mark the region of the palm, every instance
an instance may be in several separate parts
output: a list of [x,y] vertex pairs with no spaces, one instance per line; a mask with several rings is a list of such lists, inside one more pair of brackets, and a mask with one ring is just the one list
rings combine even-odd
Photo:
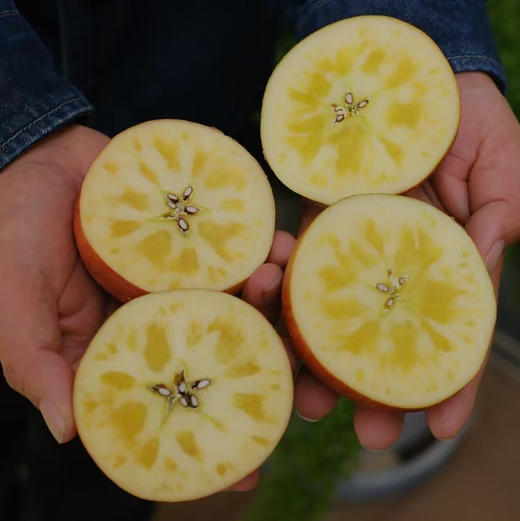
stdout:
[[[29,229],[46,230],[45,237],[36,237],[34,248],[48,248],[48,253],[40,258],[42,274],[46,275],[46,279],[52,298],[50,302],[56,319],[55,325],[61,336],[61,353],[71,363],[75,363],[79,358],[86,344],[96,330],[105,313],[108,297],[88,276],[77,253],[70,227],[73,206],[78,194],[75,185],[60,182],[62,175],[51,172],[43,179],[39,171],[27,185],[32,187],[31,193],[39,200],[45,201],[45,206],[38,205],[33,208],[28,207],[25,222],[29,223],[28,236],[23,243],[26,249],[34,236]],[[45,193],[52,192],[52,197],[44,197]],[[42,192],[42,197],[37,197],[39,188]]]
[[[91,161],[108,140],[104,135],[82,128],[74,140],[81,136],[82,146],[79,155],[74,149],[74,158],[70,163],[62,160],[72,146],[67,141],[66,133],[79,131],[72,129],[44,143],[31,151],[7,168],[0,181],[0,220],[2,231],[0,238],[0,268],[6,281],[0,305],[0,347],[4,372],[7,380],[29,398],[37,406],[41,407],[42,387],[47,389],[59,412],[55,413],[65,419],[60,436],[64,441],[75,435],[71,418],[71,390],[74,367],[106,313],[108,298],[88,276],[79,260],[71,230],[72,215],[82,178]],[[29,379],[26,375],[34,365],[48,369]],[[24,351],[24,366],[19,365],[16,354]]]

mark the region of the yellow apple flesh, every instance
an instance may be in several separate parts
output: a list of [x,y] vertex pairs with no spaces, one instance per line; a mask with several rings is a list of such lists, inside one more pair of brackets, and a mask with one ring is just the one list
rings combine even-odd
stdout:
[[284,313],[290,334],[302,359],[319,377],[336,390],[370,406],[409,410],[422,409],[443,401],[458,391],[474,377],[485,359],[496,319],[496,302],[490,277],[475,245],[463,228],[436,208],[414,199],[392,195],[355,195],[330,206],[317,217],[299,240],[291,258],[284,282],[283,295]]
[[200,498],[224,489],[245,477],[263,463],[276,446],[286,428],[292,408],[292,374],[283,344],[271,325],[257,310],[240,300],[224,293],[201,290],[178,290],[147,295],[133,300],[116,311],[96,334],[84,356],[77,372],[74,387],[74,414],[79,435],[87,450],[104,473],[123,489],[139,497],[159,501],[181,501]]
[[328,26],[310,35],[289,51],[276,68],[267,85],[262,108],[261,133],[265,157],[278,178],[294,191],[309,199],[329,205],[349,195],[360,193],[401,193],[418,184],[432,172],[444,156],[455,138],[460,119],[460,102],[458,88],[450,65],[436,44],[422,31],[402,21],[382,16],[363,16],[344,20]]
[[104,288],[120,300],[125,301],[149,292],[183,288],[204,288],[235,292],[267,257],[272,243],[274,228],[274,198],[267,178],[256,160],[236,142],[215,129],[189,122],[176,120],[159,120],[141,124],[125,131],[113,139],[93,163],[85,179],[76,211],[74,226],[77,245],[84,263],[91,274]]

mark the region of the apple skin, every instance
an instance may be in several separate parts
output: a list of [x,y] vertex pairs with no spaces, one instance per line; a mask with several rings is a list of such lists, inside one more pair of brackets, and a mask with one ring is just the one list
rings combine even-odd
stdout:
[[[85,235],[81,224],[80,211],[80,197],[75,206],[73,221],[73,227],[76,245],[83,263],[88,272],[96,282],[115,298],[121,302],[127,302],[135,298],[148,294],[150,292],[136,286],[127,280],[115,271],[103,261],[91,246]],[[241,290],[247,281],[247,279],[233,286],[221,291],[231,294],[235,294]]]
[[293,312],[290,294],[290,288],[292,271],[298,248],[305,234],[305,231],[298,239],[292,253],[286,268],[282,288],[282,307],[283,317],[293,345],[297,353],[307,368],[313,372],[315,376],[335,391],[344,396],[363,406],[375,409],[390,411],[413,412],[423,409],[413,408],[407,409],[399,408],[371,399],[353,389],[337,378],[326,368],[322,364],[315,356],[299,329]]
[[86,237],[83,231],[80,218],[79,199],[75,207],[73,222],[73,227],[76,244],[83,263],[90,275],[109,293],[123,303],[148,293],[148,292],[134,285],[121,276],[106,264],[98,255],[91,246]]

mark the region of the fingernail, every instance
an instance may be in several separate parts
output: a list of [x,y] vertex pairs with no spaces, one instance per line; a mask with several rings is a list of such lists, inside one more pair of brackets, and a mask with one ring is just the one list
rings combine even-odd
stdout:
[[277,279],[270,285],[265,288],[262,293],[264,297],[269,298],[276,297],[279,293],[283,278],[283,276],[281,276]]
[[298,417],[307,422],[312,423],[320,422],[321,418],[314,419],[303,416],[300,412],[296,411],[295,411]]
[[497,240],[494,244],[488,253],[485,259],[485,263],[487,268],[489,272],[492,272],[497,266],[504,252],[504,240]]
[[435,439],[435,441],[442,442],[442,443],[446,442],[453,441],[453,437],[447,437],[449,436],[444,437],[444,436],[433,435],[433,436]]
[[40,411],[50,431],[58,443],[64,443],[65,435],[65,422],[63,417],[54,404],[50,400],[44,399],[40,405]]

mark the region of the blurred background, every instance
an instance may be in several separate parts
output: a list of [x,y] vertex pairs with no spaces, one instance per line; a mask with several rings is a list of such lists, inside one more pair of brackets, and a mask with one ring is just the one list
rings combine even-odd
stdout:
[[[520,515],[520,250],[518,246],[507,251],[501,287],[498,322],[493,351],[470,424],[457,439],[441,443],[432,439],[420,414],[409,415],[403,435],[394,448],[384,452],[369,452],[360,449],[352,428],[352,406],[344,400],[327,420],[311,424],[294,417],[282,443],[263,469],[261,485],[254,491],[246,493],[223,493],[194,503],[151,505],[119,493],[84,455],[77,440],[60,448],[44,429],[40,415],[23,399],[13,395],[0,376],[0,444],[3,451],[0,466],[0,521],[59,521],[63,519],[135,520],[169,521],[175,519],[202,521],[220,518],[229,521],[327,521],[344,520],[367,521],[429,521],[470,519],[474,521],[519,521]],[[516,0],[488,0],[487,3],[497,42],[508,76],[508,98],[516,114],[520,115],[520,2]],[[296,200],[275,182],[282,228],[291,229],[295,224],[291,218]]]

